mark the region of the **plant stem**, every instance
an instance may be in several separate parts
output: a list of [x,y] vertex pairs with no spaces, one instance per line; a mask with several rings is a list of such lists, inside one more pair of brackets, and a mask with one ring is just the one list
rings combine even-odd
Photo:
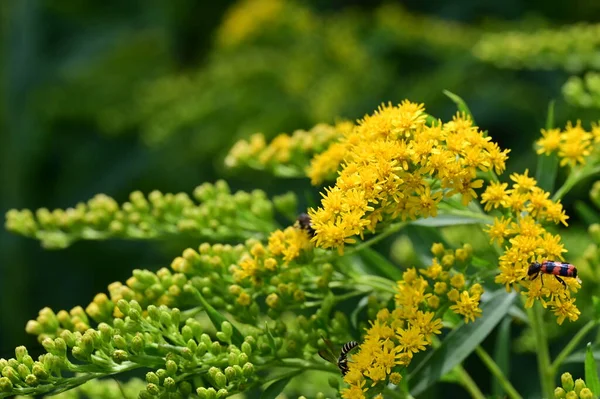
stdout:
[[600,173],[600,165],[595,167],[584,167],[578,170],[571,173],[561,187],[557,190],[552,198],[553,202],[561,199],[578,183],[582,180],[595,174]]
[[457,373],[460,379],[460,381],[464,388],[468,391],[472,398],[477,399],[485,399],[485,395],[481,391],[472,378],[461,365],[456,366]]
[[397,292],[395,288],[396,284],[394,281],[381,277],[373,275],[360,275],[354,278],[354,282],[357,284],[361,284],[366,285],[373,288],[388,292],[389,293],[396,294]]
[[572,354],[571,353],[588,332],[595,327],[599,322],[595,320],[591,320],[582,328],[573,337],[570,341],[563,349],[555,359],[551,366],[553,376],[557,373],[558,369],[564,361],[568,355]]
[[552,397],[554,389],[554,377],[553,370],[551,365],[547,339],[543,325],[542,315],[539,302],[532,307],[526,310],[529,318],[531,327],[533,330],[535,338],[537,356],[540,382],[542,394],[542,397],[548,398]]
[[514,399],[522,399],[522,398],[512,385],[507,377],[488,353],[479,345],[475,350],[480,359],[481,359],[489,370],[497,379],[508,396],[509,398]]
[[399,231],[403,228],[409,223],[406,222],[402,222],[398,223],[394,223],[389,225],[386,230],[383,231],[371,239],[363,242],[353,247],[344,254],[344,256],[352,255],[352,254],[360,252],[362,249],[367,248],[382,240]]

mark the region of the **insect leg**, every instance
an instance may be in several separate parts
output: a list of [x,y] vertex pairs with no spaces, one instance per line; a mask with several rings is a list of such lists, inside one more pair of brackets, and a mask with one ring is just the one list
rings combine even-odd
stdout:
[[559,277],[560,276],[555,275],[555,278],[563,285],[566,290],[567,286],[564,280]]

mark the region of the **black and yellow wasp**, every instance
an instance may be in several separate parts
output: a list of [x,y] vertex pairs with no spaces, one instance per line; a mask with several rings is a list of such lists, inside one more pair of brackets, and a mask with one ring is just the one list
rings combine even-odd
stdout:
[[345,375],[349,370],[347,362],[347,354],[352,350],[359,345],[357,341],[350,341],[344,344],[341,349],[339,355],[336,360],[336,352],[332,343],[328,339],[321,337],[327,346],[327,348],[319,351],[318,353],[320,357],[327,361],[337,365],[343,375]]

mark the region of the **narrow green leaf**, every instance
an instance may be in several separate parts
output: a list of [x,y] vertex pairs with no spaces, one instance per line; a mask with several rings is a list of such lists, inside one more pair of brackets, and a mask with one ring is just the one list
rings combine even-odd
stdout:
[[402,279],[402,272],[399,267],[391,262],[386,258],[376,251],[368,247],[361,250],[358,254],[361,259],[372,269],[377,272],[378,275],[386,277],[395,281]]
[[303,370],[298,370],[286,374],[282,376],[269,385],[263,392],[260,397],[262,399],[274,399],[281,394],[289,382],[295,377],[303,372]]
[[[543,155],[545,154],[538,155],[538,160],[536,170],[536,178],[539,187],[550,193],[554,192],[554,186],[558,169],[558,159],[557,154],[553,153],[549,155]],[[546,120],[545,129],[548,130],[552,129],[554,125],[554,101],[550,101],[548,108],[547,118]]]
[[417,396],[464,360],[490,333],[508,312],[515,297],[515,293],[508,293],[504,290],[498,290],[491,295],[489,300],[482,305],[483,316],[473,323],[460,325],[446,336],[440,347],[431,352],[416,367],[408,377],[412,395]]
[[[499,327],[494,350],[494,360],[502,372],[504,376],[509,377],[510,353],[510,327],[512,321],[510,317],[504,317]],[[492,393],[494,397],[504,397],[504,390],[498,380],[495,377],[492,382]]]
[[414,225],[432,227],[437,227],[458,225],[475,224],[487,224],[491,222],[491,221],[481,218],[467,216],[447,214],[441,214],[435,217],[431,217],[424,219],[420,219],[410,223],[410,224]]
[[600,223],[600,216],[596,210],[588,205],[584,201],[577,200],[574,205],[576,212],[581,220],[585,222],[588,226],[595,223]]
[[594,295],[592,298],[593,309],[594,311],[593,316],[595,320],[600,320],[600,297]]
[[552,129],[554,127],[555,111],[555,101],[551,100],[549,103],[548,107],[548,111],[546,120],[545,129],[548,130]]
[[192,292],[200,303],[206,312],[209,318],[217,330],[220,330],[221,326],[224,321],[227,321],[232,324],[232,335],[231,339],[232,343],[239,347],[244,342],[244,337],[241,333],[235,326],[235,325],[208,303],[201,293],[196,289],[189,284],[187,290],[193,291]]
[[600,381],[598,373],[597,364],[593,354],[591,342],[587,344],[585,363],[584,365],[585,369],[585,381],[587,386],[592,392],[596,396],[600,395]]
[[475,120],[469,108],[464,100],[459,96],[447,90],[443,90],[443,93],[448,97],[456,104],[459,111],[464,113],[465,114],[472,120],[474,125],[476,125]]

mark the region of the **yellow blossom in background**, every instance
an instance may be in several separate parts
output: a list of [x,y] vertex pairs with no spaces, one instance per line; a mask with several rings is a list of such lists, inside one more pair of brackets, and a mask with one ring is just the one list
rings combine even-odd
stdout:
[[568,122],[564,130],[556,129],[547,130],[542,130],[542,137],[536,142],[538,154],[550,155],[552,153],[557,153],[560,160],[560,166],[568,165],[572,167],[585,164],[587,158],[595,151],[599,151],[593,146],[600,141],[600,127],[596,124],[592,124],[591,132],[586,131],[581,125],[581,121],[577,121],[574,126],[571,122]]
[[318,247],[343,249],[344,245],[355,242],[356,235],[362,238],[366,231],[375,232],[378,224],[396,219],[405,220],[437,216],[439,203],[450,196],[459,195],[464,205],[477,197],[476,189],[482,187],[484,181],[475,177],[477,171],[504,170],[507,151],[502,151],[472,123],[471,119],[460,113],[447,123],[438,121],[428,126],[424,106],[406,100],[396,106],[389,104],[381,105],[374,114],[365,116],[353,129],[340,136],[338,142],[314,159],[309,171],[313,183],[318,184],[335,169],[339,170],[335,185],[325,190],[320,207],[308,210],[316,234],[313,240]]

